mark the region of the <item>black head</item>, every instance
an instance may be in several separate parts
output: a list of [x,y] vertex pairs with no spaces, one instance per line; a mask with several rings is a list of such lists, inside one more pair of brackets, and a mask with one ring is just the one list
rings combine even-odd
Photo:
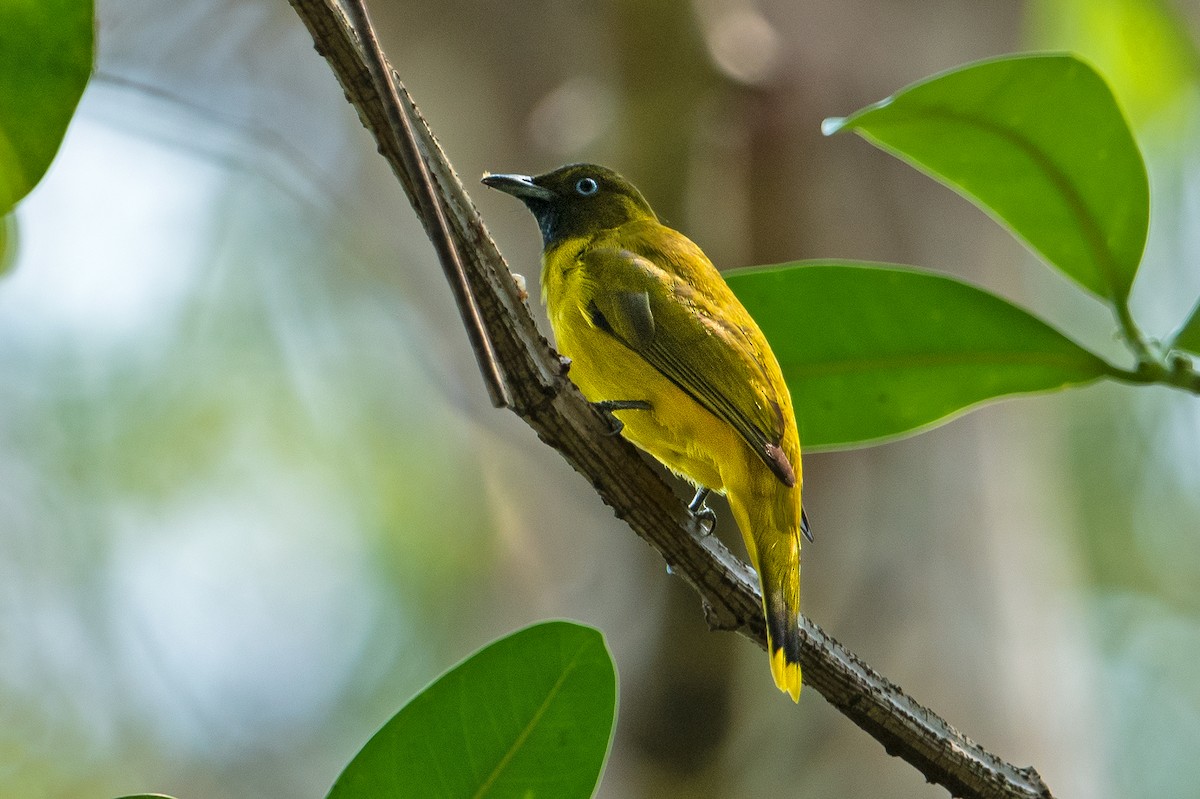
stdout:
[[613,228],[630,221],[656,218],[655,214],[637,188],[611,169],[592,164],[570,164],[541,175],[491,174],[481,179],[484,184],[513,195],[522,200],[537,219],[545,247],[572,237],[592,235],[600,231]]

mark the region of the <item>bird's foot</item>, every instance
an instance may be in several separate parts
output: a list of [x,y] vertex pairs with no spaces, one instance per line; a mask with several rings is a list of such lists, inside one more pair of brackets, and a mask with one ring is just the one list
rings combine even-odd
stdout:
[[709,488],[700,487],[688,506],[688,510],[697,521],[701,531],[705,537],[712,535],[715,531],[717,524],[717,514],[706,505],[706,499],[711,492]]
[[594,403],[592,404],[610,419],[611,429],[610,435],[620,434],[624,428],[624,423],[613,414],[614,411],[625,410],[650,410],[652,406],[648,401],[640,400],[608,400]]

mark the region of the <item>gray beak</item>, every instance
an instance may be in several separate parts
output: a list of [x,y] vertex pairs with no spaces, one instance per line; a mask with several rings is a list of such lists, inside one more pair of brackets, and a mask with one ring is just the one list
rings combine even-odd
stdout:
[[488,174],[483,177],[481,183],[524,200],[538,200],[548,202],[552,201],[557,197],[553,192],[534,183],[531,176],[515,174]]

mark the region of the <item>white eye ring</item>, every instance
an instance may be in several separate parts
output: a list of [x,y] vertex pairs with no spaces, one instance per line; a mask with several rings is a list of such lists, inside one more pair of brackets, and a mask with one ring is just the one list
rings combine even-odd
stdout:
[[589,176],[581,179],[576,183],[575,188],[578,193],[583,196],[590,196],[596,193],[599,187],[597,181]]

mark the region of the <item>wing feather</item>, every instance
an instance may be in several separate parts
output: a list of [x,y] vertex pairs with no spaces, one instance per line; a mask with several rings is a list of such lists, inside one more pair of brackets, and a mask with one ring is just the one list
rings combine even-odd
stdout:
[[785,429],[783,415],[761,361],[763,353],[750,331],[728,318],[729,301],[737,302],[708,262],[726,297],[712,297],[697,290],[695,286],[640,255],[620,248],[600,248],[586,251],[580,258],[592,287],[588,310],[595,326],[614,336],[714,415],[731,425],[787,487],[795,484],[795,471],[780,446]]

